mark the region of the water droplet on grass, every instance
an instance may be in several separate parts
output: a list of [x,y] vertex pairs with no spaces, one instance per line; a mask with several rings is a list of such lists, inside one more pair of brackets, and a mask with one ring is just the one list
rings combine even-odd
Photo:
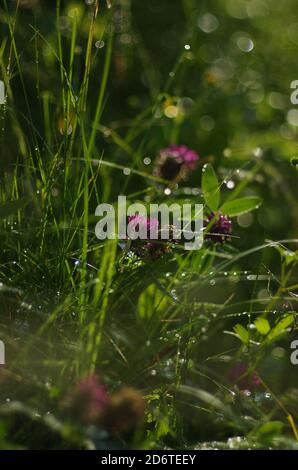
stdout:
[[104,47],[105,46],[105,42],[101,40],[97,41],[96,40],[95,47],[98,49],[100,49]]

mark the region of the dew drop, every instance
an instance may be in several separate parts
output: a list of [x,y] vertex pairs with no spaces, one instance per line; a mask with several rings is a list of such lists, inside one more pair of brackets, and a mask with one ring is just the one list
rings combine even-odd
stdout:
[[95,47],[98,49],[100,49],[104,47],[105,46],[105,42],[101,40],[97,41],[96,40]]
[[227,181],[226,185],[228,189],[233,189],[235,186],[235,182],[232,180],[228,180],[230,181]]

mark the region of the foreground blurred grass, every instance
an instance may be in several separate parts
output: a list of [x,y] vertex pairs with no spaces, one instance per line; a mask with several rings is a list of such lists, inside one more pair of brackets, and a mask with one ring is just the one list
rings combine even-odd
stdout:
[[[294,320],[297,309],[297,170],[289,163],[296,150],[297,124],[290,100],[290,83],[297,78],[295,61],[297,42],[294,2],[258,1],[162,1],[115,1],[110,9],[105,2],[18,2],[4,1],[1,7],[0,66],[7,93],[7,104],[0,107],[1,133],[1,240],[0,293],[2,305],[0,331],[7,350],[7,365],[1,376],[1,434],[6,446],[47,447],[104,447],[106,438],[93,429],[92,435],[64,416],[58,404],[66,390],[80,377],[96,370],[112,392],[127,383],[141,390],[147,401],[146,421],[143,428],[122,437],[122,445],[162,447],[205,446],[252,447],[294,447],[293,432],[285,414],[297,414],[297,384],[294,366],[289,365],[290,341],[295,338]],[[212,162],[220,181],[223,200],[258,194],[264,201],[260,209],[234,218],[234,239],[225,245],[210,244],[200,251],[188,254],[178,249],[155,263],[128,259],[117,242],[101,243],[95,238],[95,207],[101,202],[115,203],[119,194],[126,194],[132,200],[167,201],[185,198],[197,203],[203,200],[200,188],[200,168],[167,196],[164,185],[152,174],[152,163],[159,150],[171,143],[184,143],[200,152],[200,163]],[[238,360],[247,362],[251,371],[256,370],[264,382],[258,390],[245,393],[231,383],[229,371]],[[270,336],[262,335],[253,322],[265,313],[270,325]],[[18,200],[16,208],[6,205],[12,200]],[[239,322],[246,330],[234,329]]]

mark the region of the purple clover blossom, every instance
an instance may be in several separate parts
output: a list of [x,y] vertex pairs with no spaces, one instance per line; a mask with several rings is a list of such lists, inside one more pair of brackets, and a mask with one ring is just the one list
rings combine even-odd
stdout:
[[72,416],[78,419],[85,424],[90,424],[98,422],[101,416],[103,411],[106,407],[108,405],[109,399],[106,388],[102,383],[97,375],[93,374],[79,380],[64,398],[62,402],[62,407]]
[[174,159],[177,163],[181,164],[185,164],[189,170],[195,170],[196,163],[199,158],[198,154],[193,150],[189,149],[187,146],[183,145],[179,146],[174,144],[172,144],[165,148],[160,150],[160,155],[163,157],[170,158]]
[[229,217],[224,215],[220,213],[216,214],[215,213],[211,213],[204,222],[206,228],[212,221],[213,223],[205,237],[205,239],[209,240],[213,240],[213,241],[222,243],[226,241],[232,233],[232,222]]
[[252,390],[256,388],[261,385],[261,381],[259,377],[256,372],[257,371],[249,372],[248,366],[241,362],[237,362],[233,367],[230,372],[229,377],[230,381],[238,386],[240,390]]
[[110,403],[104,410],[102,423],[105,429],[113,436],[118,436],[122,434],[136,429],[143,423],[145,411],[145,401],[141,394],[134,388],[125,386],[111,396]]
[[193,150],[184,145],[178,145],[172,144],[167,147],[160,150],[159,155],[157,158],[155,165],[155,174],[163,178],[168,180],[181,179],[187,175],[187,173],[192,172],[196,167],[197,162],[199,159],[199,155]]
[[158,219],[154,218],[150,218],[143,216],[139,214],[137,214],[128,217],[128,221],[131,227],[136,230],[137,229],[141,230],[140,229],[145,226],[147,231],[147,235],[148,239],[150,237],[150,233],[154,233],[158,228],[159,227],[159,223]]
[[128,221],[131,227],[135,230],[141,231],[142,227],[146,226],[147,236],[145,240],[143,239],[131,240],[131,244],[130,248],[132,252],[136,254],[139,258],[143,259],[148,258],[155,260],[160,258],[166,253],[170,252],[171,249],[167,240],[159,240],[151,239],[150,234],[153,238],[156,233],[158,237],[160,235],[159,226],[159,222],[157,218],[148,218],[141,215],[137,214],[128,217]]

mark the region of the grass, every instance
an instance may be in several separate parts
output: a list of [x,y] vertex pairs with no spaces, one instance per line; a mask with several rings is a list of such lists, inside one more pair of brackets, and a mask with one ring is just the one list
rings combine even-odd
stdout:
[[[297,233],[296,170],[288,162],[296,144],[294,128],[291,139],[283,140],[271,126],[268,108],[255,104],[256,122],[251,122],[251,135],[245,134],[241,125],[228,110],[223,131],[226,141],[202,135],[202,155],[198,137],[191,134],[200,118],[215,112],[213,117],[232,104],[228,81],[213,89],[211,74],[195,55],[199,39],[191,18],[197,9],[193,1],[178,2],[183,12],[184,43],[193,45],[191,51],[180,46],[165,74],[154,68],[146,42],[149,26],[142,35],[137,25],[140,17],[134,2],[115,1],[111,8],[97,0],[90,7],[76,1],[69,6],[59,0],[34,11],[4,0],[1,10],[0,68],[7,94],[7,103],[0,107],[2,163],[0,193],[1,260],[0,265],[0,294],[1,300],[0,337],[5,342],[7,363],[0,371],[0,448],[166,448],[278,448],[297,449],[297,385],[294,366],[290,364],[290,342],[295,339],[297,306]],[[95,207],[102,202],[116,203],[118,194],[126,194],[129,201],[164,202],[187,200],[204,204],[206,214],[219,208],[233,219],[233,235],[227,243],[206,242],[200,251],[186,252],[178,245],[159,260],[140,259],[117,241],[100,242],[95,235]],[[121,429],[128,416],[124,415],[118,430],[105,433],[110,423],[87,427],[74,413],[68,415],[60,404],[79,379],[92,373],[98,373],[112,397],[127,384],[145,398],[146,410],[142,420]],[[176,186],[155,174],[143,159],[149,155],[152,161],[161,147],[181,142],[200,150],[199,168]],[[206,78],[197,96],[187,81],[199,71]],[[230,375],[239,362],[248,368],[233,382]],[[259,379],[258,387],[240,385],[254,372]],[[179,11],[170,12],[178,26]],[[252,109],[241,98],[239,108]],[[260,32],[257,18],[252,28]],[[222,15],[216,1],[212,7]],[[282,117],[274,115],[276,127]],[[164,193],[166,186],[171,188],[170,196]],[[123,109],[123,93],[127,99]]]

